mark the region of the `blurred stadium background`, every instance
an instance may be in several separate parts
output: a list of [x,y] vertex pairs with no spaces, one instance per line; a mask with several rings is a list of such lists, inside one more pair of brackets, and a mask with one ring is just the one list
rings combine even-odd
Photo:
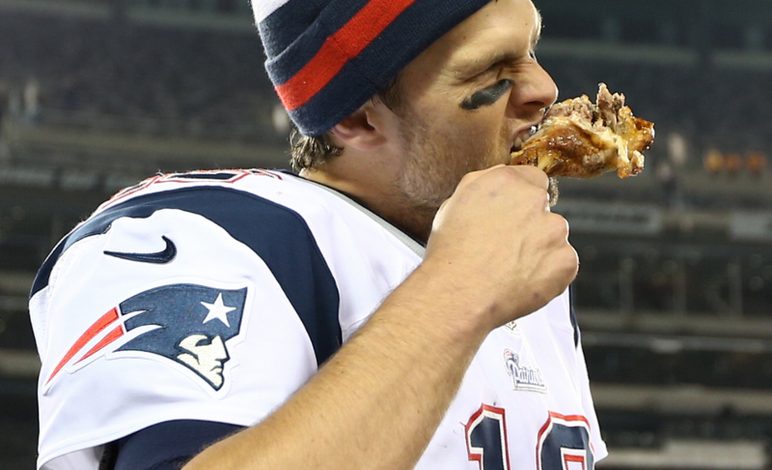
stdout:
[[[562,98],[595,91],[600,80],[625,94],[638,115],[657,122],[657,143],[647,154],[647,171],[623,183],[611,175],[591,182],[563,180],[559,210],[568,216],[583,266],[576,284],[576,301],[596,403],[612,455],[601,468],[769,469],[772,434],[772,169],[767,166],[772,144],[772,8],[765,0],[582,0],[536,0],[546,23],[538,55],[560,87]],[[0,0],[0,468],[32,468],[36,453],[37,422],[35,388],[38,363],[26,309],[27,292],[36,269],[59,238],[114,191],[155,173],[206,167],[286,167],[287,120],[262,70],[263,55],[246,0]]]

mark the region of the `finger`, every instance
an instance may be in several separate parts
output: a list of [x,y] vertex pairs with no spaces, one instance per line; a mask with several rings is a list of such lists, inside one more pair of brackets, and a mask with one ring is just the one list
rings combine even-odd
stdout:
[[516,171],[523,178],[535,186],[548,190],[550,185],[549,178],[545,172],[533,166],[527,165],[520,166],[511,166],[507,167]]
[[502,164],[497,165],[479,170],[473,171],[467,173],[463,176],[462,181],[468,182],[473,181],[479,178],[494,172],[501,171],[501,168],[506,168],[506,165]]

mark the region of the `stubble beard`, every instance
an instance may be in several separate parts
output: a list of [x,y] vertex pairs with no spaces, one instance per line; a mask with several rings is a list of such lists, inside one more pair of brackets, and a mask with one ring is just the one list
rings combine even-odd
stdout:
[[409,110],[402,110],[402,121],[400,125],[400,137],[404,143],[405,161],[398,175],[396,183],[398,190],[410,207],[422,214],[432,218],[443,202],[451,196],[459,182],[466,173],[488,167],[482,160],[474,158],[479,152],[485,152],[485,148],[470,149],[469,142],[455,141],[452,134],[444,135],[438,132],[433,132],[429,126]]
[[444,201],[451,196],[458,181],[455,180],[450,164],[452,156],[446,154],[432,138],[429,130],[425,124],[411,116],[404,118],[400,125],[400,135],[404,144],[405,160],[395,182],[398,191],[411,209],[423,217],[427,217],[431,219]]
[[[402,118],[399,131],[402,140],[405,144],[405,162],[400,170],[395,183],[397,191],[405,201],[405,206],[411,210],[411,218],[430,224],[443,202],[451,196],[463,176],[469,172],[489,167],[499,163],[508,163],[508,155],[502,156],[500,161],[491,161],[486,163],[482,160],[472,160],[475,150],[465,150],[469,145],[454,144],[448,140],[440,143],[427,124],[408,109],[402,108],[399,113]],[[550,177],[548,190],[551,206],[556,204],[559,196],[558,179]],[[492,154],[494,150],[479,146],[475,152],[486,151]]]

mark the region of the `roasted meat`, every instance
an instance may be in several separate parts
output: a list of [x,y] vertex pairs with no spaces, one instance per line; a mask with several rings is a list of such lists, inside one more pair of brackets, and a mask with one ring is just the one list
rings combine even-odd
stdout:
[[550,108],[536,133],[525,142],[522,148],[511,153],[511,163],[536,165],[550,176],[563,176],[587,178],[615,170],[621,179],[640,173],[644,167],[644,157],[641,152],[649,148],[654,139],[654,123],[633,116],[630,108],[625,105],[624,94],[610,93],[605,83],[600,83],[596,103],[592,103],[586,95],[557,103]]

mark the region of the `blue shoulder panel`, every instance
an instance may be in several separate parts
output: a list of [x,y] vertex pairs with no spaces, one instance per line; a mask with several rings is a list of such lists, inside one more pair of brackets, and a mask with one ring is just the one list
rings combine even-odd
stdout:
[[154,470],[180,468],[205,448],[214,443],[244,428],[243,427],[224,423],[190,420],[176,420],[159,423],[122,438],[115,442],[113,451],[116,455],[110,457],[113,462],[105,462],[105,468],[110,468],[114,470],[135,470],[139,469]]
[[30,296],[44,288],[48,283],[52,269],[63,252],[79,240],[108,231],[113,221],[122,217],[145,218],[162,209],[177,209],[203,216],[224,229],[235,239],[249,247],[266,263],[301,319],[313,344],[318,364],[322,363],[342,345],[342,336],[338,317],[339,295],[336,283],[320,251],[313,235],[303,218],[295,211],[253,194],[228,188],[198,186],[140,196],[114,206],[83,223],[57,245],[37,273]]

